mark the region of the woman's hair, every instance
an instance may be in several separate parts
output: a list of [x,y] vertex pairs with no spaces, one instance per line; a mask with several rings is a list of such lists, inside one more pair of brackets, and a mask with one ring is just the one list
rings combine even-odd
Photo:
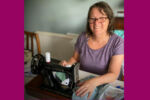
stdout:
[[94,4],[89,8],[89,10],[87,20],[86,30],[87,34],[92,35],[93,34],[89,26],[89,24],[88,19],[89,19],[92,8],[98,8],[98,9],[102,14],[104,12],[107,16],[109,20],[109,23],[107,31],[109,35],[110,33],[110,35],[114,33],[112,32],[113,30],[113,25],[114,15],[112,10],[110,6],[105,2],[98,2]]

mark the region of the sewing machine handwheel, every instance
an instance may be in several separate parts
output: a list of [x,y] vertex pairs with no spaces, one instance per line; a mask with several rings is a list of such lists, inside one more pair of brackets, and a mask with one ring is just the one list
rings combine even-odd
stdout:
[[34,56],[33,57],[31,63],[31,72],[34,74],[40,74],[41,70],[44,68],[43,64],[44,66],[45,60],[44,56],[40,55],[42,54],[38,54]]

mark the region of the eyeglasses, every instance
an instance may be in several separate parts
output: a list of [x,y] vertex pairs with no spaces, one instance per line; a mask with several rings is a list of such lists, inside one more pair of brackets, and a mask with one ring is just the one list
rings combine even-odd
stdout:
[[103,22],[108,18],[106,17],[100,17],[98,18],[89,18],[88,21],[90,23],[95,23],[93,22],[98,21],[98,23]]

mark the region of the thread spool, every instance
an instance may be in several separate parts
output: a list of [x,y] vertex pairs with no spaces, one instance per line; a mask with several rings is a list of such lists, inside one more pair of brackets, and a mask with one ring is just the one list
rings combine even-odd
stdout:
[[46,52],[45,54],[46,58],[46,62],[49,63],[50,63],[51,59],[51,57],[50,52]]

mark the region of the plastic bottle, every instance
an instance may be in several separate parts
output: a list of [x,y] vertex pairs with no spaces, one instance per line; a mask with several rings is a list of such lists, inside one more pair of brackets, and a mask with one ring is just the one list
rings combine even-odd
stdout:
[[51,57],[50,52],[46,52],[45,54],[46,58],[46,62],[49,63],[51,62]]

